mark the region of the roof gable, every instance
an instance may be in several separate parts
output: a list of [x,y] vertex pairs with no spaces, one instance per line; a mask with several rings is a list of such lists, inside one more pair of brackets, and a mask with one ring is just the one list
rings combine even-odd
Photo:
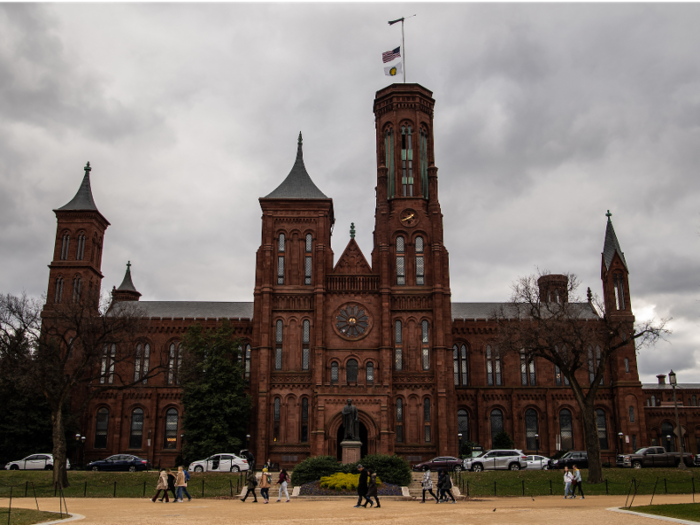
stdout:
[[351,238],[349,242],[334,268],[334,273],[347,274],[372,274],[372,270],[355,239]]

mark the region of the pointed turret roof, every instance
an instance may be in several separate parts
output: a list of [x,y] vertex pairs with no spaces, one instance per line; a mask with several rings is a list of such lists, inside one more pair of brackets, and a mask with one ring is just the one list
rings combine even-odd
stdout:
[[329,199],[326,195],[321,192],[311,179],[304,166],[302,146],[302,135],[300,131],[298,141],[298,146],[296,159],[291,171],[283,182],[272,192],[264,198],[269,199]]
[[58,209],[66,211],[83,210],[99,211],[96,206],[92,195],[90,181],[90,173],[91,169],[89,161],[85,168],[85,174],[81,185],[73,199],[69,203]]
[[616,252],[627,270],[629,270],[623,253],[615,233],[611,219],[612,215],[609,210],[606,214],[608,219],[607,222],[604,246],[603,257],[607,271],[609,269]]
[[132,279],[130,269],[131,264],[129,260],[127,263],[127,269],[123,280],[121,284],[117,289],[117,291],[122,292],[133,292],[137,293],[141,295],[135,288]]

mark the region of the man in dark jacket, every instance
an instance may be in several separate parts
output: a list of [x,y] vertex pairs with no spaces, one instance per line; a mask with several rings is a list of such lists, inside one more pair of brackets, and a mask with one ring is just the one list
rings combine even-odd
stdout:
[[358,508],[362,506],[361,504],[364,497],[367,493],[368,489],[368,473],[360,463],[357,468],[360,472],[358,486],[357,490],[358,492],[358,501],[354,508]]

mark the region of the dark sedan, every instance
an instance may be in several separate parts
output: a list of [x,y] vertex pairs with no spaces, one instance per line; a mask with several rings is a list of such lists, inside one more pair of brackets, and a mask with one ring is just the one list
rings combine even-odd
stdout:
[[571,468],[574,464],[580,469],[588,469],[588,463],[587,452],[583,451],[570,451],[560,458],[556,460],[549,460],[549,467],[552,469],[562,469],[565,467]]
[[426,467],[432,471],[436,471],[441,468],[450,471],[458,472],[462,470],[462,461],[456,457],[446,456],[439,456],[441,457],[436,457],[428,461],[417,464],[411,468],[415,471],[422,471]]
[[126,471],[133,472],[147,470],[151,470],[151,464],[146,460],[137,456],[120,454],[118,455],[114,455],[102,460],[93,461],[87,465],[86,470],[99,471]]

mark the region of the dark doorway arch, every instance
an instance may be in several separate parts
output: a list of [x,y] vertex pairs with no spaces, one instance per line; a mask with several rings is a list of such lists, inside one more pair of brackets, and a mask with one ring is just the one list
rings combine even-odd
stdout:
[[[367,456],[368,452],[368,433],[366,427],[360,420],[359,425],[360,441],[362,442],[361,451],[361,457]],[[336,439],[337,437],[337,450],[336,452],[338,461],[342,461],[342,448],[341,443],[343,440],[345,430],[343,424],[341,424],[338,429]]]

